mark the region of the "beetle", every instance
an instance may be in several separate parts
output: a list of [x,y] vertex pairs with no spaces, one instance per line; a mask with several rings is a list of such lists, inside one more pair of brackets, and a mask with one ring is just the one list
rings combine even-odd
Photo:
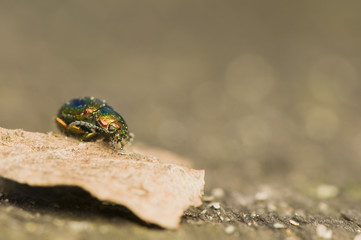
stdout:
[[102,139],[105,141],[111,142],[114,149],[115,149],[117,143],[121,143],[121,150],[123,150],[124,145],[132,140],[133,136],[128,130],[128,126],[122,116],[118,113],[103,100],[92,97],[85,97],[83,98],[76,98],[64,104],[58,112],[56,119],[56,123],[61,132],[68,136],[74,137],[79,139],[82,141],[95,141],[98,139]]

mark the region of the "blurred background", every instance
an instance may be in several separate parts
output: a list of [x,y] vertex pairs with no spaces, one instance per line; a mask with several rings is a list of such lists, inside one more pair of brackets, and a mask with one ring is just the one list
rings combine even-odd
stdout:
[[104,99],[124,117],[135,136],[135,142],[142,142],[151,146],[165,148],[192,159],[196,168],[205,168],[207,172],[206,180],[208,188],[216,186],[238,188],[251,183],[277,183],[297,186],[312,181],[341,185],[361,183],[361,94],[361,27],[360,2],[318,1],[201,1],[181,0],[133,1],[97,1],[93,0],[63,1],[29,1],[0,1],[0,127],[42,132],[55,131],[54,117],[62,104],[75,97],[92,96]]

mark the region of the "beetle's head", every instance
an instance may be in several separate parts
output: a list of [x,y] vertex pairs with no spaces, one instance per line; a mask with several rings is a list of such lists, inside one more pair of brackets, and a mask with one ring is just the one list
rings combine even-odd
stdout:
[[111,141],[114,148],[116,144],[120,143],[121,145],[121,149],[123,149],[123,146],[129,142],[132,138],[128,131],[128,127],[124,119],[110,107],[100,108],[94,115],[99,125],[107,135],[107,139]]
[[108,132],[113,136],[112,139],[112,143],[114,147],[116,145],[114,144],[120,143],[121,145],[121,149],[123,149],[123,146],[128,143],[132,141],[134,135],[128,132],[128,127],[125,123],[113,122],[108,125]]

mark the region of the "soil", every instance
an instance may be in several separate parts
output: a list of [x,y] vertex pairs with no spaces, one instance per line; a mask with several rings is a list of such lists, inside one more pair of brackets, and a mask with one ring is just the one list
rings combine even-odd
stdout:
[[[167,230],[155,225],[144,222],[123,206],[99,200],[81,188],[69,186],[37,187],[21,184],[5,178],[0,178],[0,219],[1,239],[33,239],[37,238],[56,239],[117,239],[122,238],[145,239],[282,239],[357,239],[361,233],[360,188],[356,187],[349,189],[341,189],[337,186],[324,184],[297,188],[277,183],[261,184],[256,182],[248,183],[240,192],[230,188],[215,187],[210,186],[203,197],[203,204],[199,207],[192,207],[185,211],[179,230]],[[244,181],[239,177],[240,182]]]

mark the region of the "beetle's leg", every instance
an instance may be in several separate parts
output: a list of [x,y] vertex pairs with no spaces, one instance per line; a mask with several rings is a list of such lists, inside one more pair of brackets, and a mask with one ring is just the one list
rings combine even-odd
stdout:
[[98,131],[106,133],[108,131],[104,129],[93,124],[87,122],[81,121],[75,121],[69,124],[69,128],[74,126],[80,129],[81,126],[86,127],[89,131],[90,132],[95,132],[95,130],[99,130]]
[[84,131],[79,127],[73,124],[71,124],[67,125],[61,118],[57,117],[56,120],[56,122],[62,131],[66,133],[68,131],[75,134],[82,134],[86,132]]
[[88,141],[95,137],[97,133],[95,132],[92,132],[88,133],[81,138],[83,141]]
[[73,123],[69,124],[68,129],[69,131],[75,134],[81,134],[86,133],[85,131],[80,128],[81,127],[77,125]]
[[56,122],[61,129],[65,131],[66,129],[67,131],[68,126],[61,118],[57,117],[56,120]]
[[114,151],[116,148],[117,140],[115,139],[111,139],[111,143]]
[[120,150],[116,150],[116,148],[115,144],[120,142],[115,141],[112,141],[112,144],[114,152],[113,152],[114,154],[125,155],[130,155],[130,153],[125,151],[123,151],[124,144],[121,140],[120,143],[121,145]]
[[[76,121],[69,124],[69,130],[75,133],[79,134],[83,134],[80,138],[81,140],[86,141],[90,141],[97,138],[97,130],[103,132],[107,132],[103,129],[102,128],[90,123],[82,121]],[[80,127],[84,127],[87,129],[85,130],[84,130]]]

